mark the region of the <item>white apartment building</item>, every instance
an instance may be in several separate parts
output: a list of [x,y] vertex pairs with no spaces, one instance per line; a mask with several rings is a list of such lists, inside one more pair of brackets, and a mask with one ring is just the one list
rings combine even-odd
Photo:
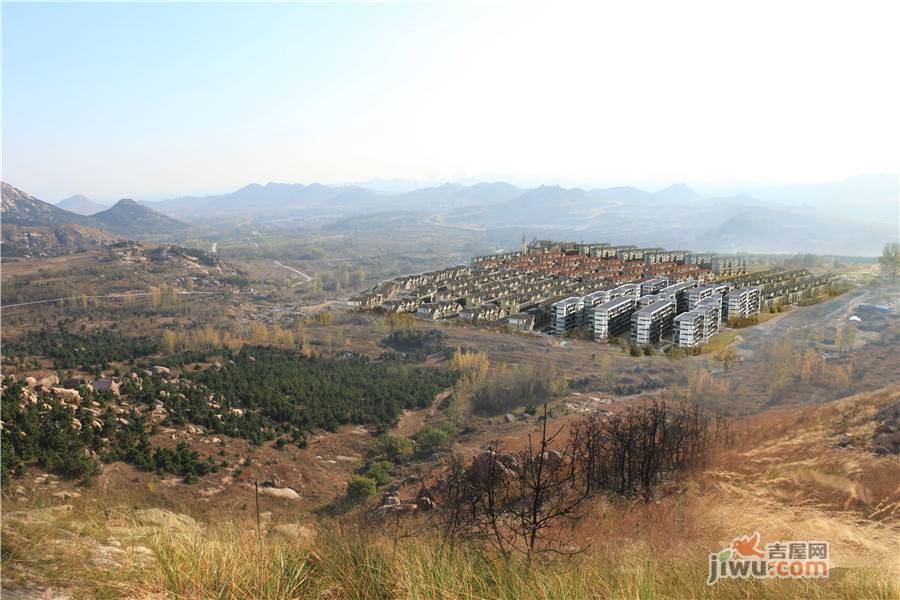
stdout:
[[640,284],[630,283],[628,284],[624,284],[610,290],[610,299],[621,297],[628,297],[636,299],[640,296]]
[[674,299],[668,295],[657,295],[645,295],[638,298],[637,303],[638,308],[643,308],[659,301],[664,300],[674,301]]
[[735,289],[726,295],[724,305],[725,309],[724,320],[739,317],[747,317],[760,313],[760,296],[759,289],[755,287]]
[[629,296],[622,296],[611,300],[596,307],[593,314],[592,329],[594,340],[607,340],[626,332],[630,326],[631,316],[636,307],[634,299]]
[[722,312],[722,304],[717,297],[714,296],[699,303],[695,310],[701,310],[705,311],[705,326],[706,330],[705,335],[707,341],[719,332]]
[[583,316],[584,301],[582,297],[573,296],[562,300],[551,305],[551,323],[552,333],[556,335],[562,335],[567,331],[581,325]]
[[715,285],[706,285],[693,288],[687,291],[687,310],[693,310],[702,301],[712,297],[715,291]]
[[633,313],[631,317],[631,339],[633,343],[640,345],[649,345],[660,341],[662,337],[667,335],[671,332],[676,311],[676,303],[669,300],[661,300]]
[[687,281],[673,284],[665,287],[659,291],[659,295],[666,295],[675,299],[677,304],[677,312],[681,313],[688,311],[688,291],[693,288],[697,287],[697,282],[694,280]]
[[706,342],[706,311],[702,308],[698,308],[676,316],[673,321],[673,341],[676,346],[684,348],[691,348],[699,346]]
[[636,248],[632,245],[620,245],[618,246],[608,246],[596,247],[591,249],[591,256],[607,259],[617,258],[619,250],[622,250]]
[[671,262],[684,263],[685,259],[689,252],[682,250],[662,250],[644,253],[644,263],[650,265],[665,262]]
[[643,296],[655,294],[669,285],[669,280],[665,277],[658,277],[643,281],[640,285],[640,294]]
[[588,324],[592,323],[594,309],[598,306],[609,301],[611,299],[610,290],[598,290],[588,294],[583,297],[584,308],[583,309],[583,322]]
[[711,269],[718,275],[740,275],[746,273],[746,258],[741,256],[716,255],[712,258],[711,265]]

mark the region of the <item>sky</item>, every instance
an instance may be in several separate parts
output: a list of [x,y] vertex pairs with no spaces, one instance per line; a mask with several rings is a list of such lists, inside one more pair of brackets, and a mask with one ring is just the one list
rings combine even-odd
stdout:
[[720,187],[838,180],[859,173],[900,171],[900,82],[895,67],[900,51],[896,2],[686,2],[394,4],[2,4],[2,179],[49,202],[80,192],[102,202],[124,197],[147,199],[230,191],[252,182],[344,183],[377,180],[505,180],[521,184],[664,186],[676,181]]

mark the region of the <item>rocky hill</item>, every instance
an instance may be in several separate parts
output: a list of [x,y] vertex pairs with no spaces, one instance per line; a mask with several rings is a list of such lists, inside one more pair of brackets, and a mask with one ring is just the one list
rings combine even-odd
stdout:
[[74,224],[65,224],[54,227],[44,226],[34,226],[30,227],[4,224],[2,228],[2,253],[4,257],[25,257],[58,256],[101,246],[115,241],[117,237],[103,230]]
[[178,232],[188,228],[187,224],[153,210],[130,199],[122,199],[112,207],[92,216],[108,230],[132,237],[147,235],[169,234]]
[[71,224],[97,228],[102,228],[99,222],[93,218],[68,211],[38,199],[2,181],[2,217],[3,225],[36,226],[53,226]]

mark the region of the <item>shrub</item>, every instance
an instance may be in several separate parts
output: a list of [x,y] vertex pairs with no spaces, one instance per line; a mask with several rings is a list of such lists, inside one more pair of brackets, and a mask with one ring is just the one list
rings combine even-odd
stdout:
[[386,338],[382,341],[382,345],[406,354],[413,358],[423,359],[432,354],[446,350],[445,342],[447,335],[439,330],[431,329],[426,331],[414,330],[395,330]]
[[423,453],[428,453],[448,448],[453,432],[452,427],[448,425],[444,425],[440,427],[425,427],[416,437],[416,446],[419,451]]
[[395,466],[391,461],[376,461],[366,468],[363,474],[366,477],[375,481],[377,485],[384,485],[390,480],[391,472]]
[[346,495],[348,499],[355,501],[361,501],[375,494],[376,492],[376,484],[374,480],[368,477],[356,475],[350,479],[347,485]]
[[413,441],[407,438],[400,436],[382,435],[376,439],[374,447],[375,453],[387,456],[391,460],[398,463],[406,460],[412,456],[414,449],[414,445]]

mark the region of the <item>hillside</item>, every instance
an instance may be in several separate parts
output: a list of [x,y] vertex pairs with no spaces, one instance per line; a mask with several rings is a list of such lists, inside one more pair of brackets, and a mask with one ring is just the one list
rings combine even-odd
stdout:
[[92,217],[109,230],[132,237],[147,235],[166,234],[176,233],[188,229],[188,225],[129,199],[122,199],[112,207],[96,214]]
[[66,198],[58,202],[56,206],[68,211],[83,215],[92,215],[108,208],[110,206],[98,203],[83,195],[78,194]]
[[99,229],[73,224],[65,224],[54,227],[44,226],[34,226],[28,227],[3,223],[2,229],[2,254],[5,258],[22,257],[56,256],[85,250],[113,242],[118,238],[114,235]]
[[35,226],[53,226],[71,224],[97,228],[102,228],[101,224],[93,218],[68,211],[38,199],[2,181],[2,221],[4,225]]
[[[754,598],[780,600],[799,598],[893,598],[897,593],[896,539],[900,532],[895,482],[900,475],[900,458],[875,455],[866,441],[877,424],[873,416],[898,403],[900,392],[896,388],[855,396],[816,408],[772,411],[734,423],[737,439],[683,481],[669,481],[652,502],[613,497],[587,503],[573,523],[572,551],[582,549],[575,555],[557,554],[539,557],[529,564],[518,556],[503,557],[494,550],[491,539],[459,539],[445,546],[447,515],[440,510],[424,512],[407,503],[370,511],[366,504],[339,518],[325,510],[314,522],[290,508],[297,500],[280,492],[277,476],[260,487],[259,515],[223,517],[208,500],[221,494],[221,484],[208,486],[165,507],[146,505],[146,498],[173,489],[172,478],[147,488],[150,494],[127,494],[120,486],[135,474],[113,463],[95,486],[79,490],[57,477],[41,475],[23,480],[4,509],[4,592],[93,597],[100,595],[200,597],[281,598],[311,597],[396,598],[683,598],[689,589],[698,592],[697,598]],[[830,545],[831,578],[781,581],[724,580],[706,588],[708,555],[735,537],[758,530],[764,540],[827,540]],[[251,484],[240,491],[246,506],[255,502]],[[266,461],[276,465],[282,455],[272,452]],[[316,441],[316,453],[335,451]],[[839,441],[847,430],[853,444]],[[225,482],[229,476],[206,476]]]
[[806,252],[856,255],[868,253],[877,254],[879,246],[896,234],[896,227],[885,223],[860,222],[823,216],[796,209],[791,210],[760,207],[737,209],[735,214],[718,225],[704,232],[694,240],[695,246],[715,251],[730,252],[781,252],[785,253]]

